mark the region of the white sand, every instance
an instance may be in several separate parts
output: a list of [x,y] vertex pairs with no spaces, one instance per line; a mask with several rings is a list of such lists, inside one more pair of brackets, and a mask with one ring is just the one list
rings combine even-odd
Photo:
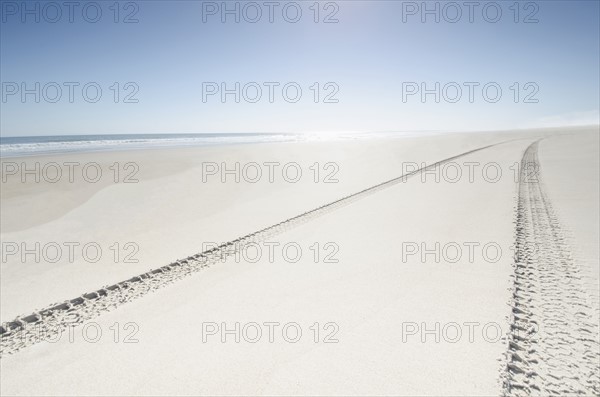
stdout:
[[[108,254],[99,263],[22,263],[14,258],[1,266],[2,321],[122,280],[200,251],[202,241],[221,242],[236,238],[402,174],[402,162],[430,163],[489,144],[519,138],[456,161],[497,162],[505,174],[496,184],[484,181],[477,167],[473,184],[464,175],[458,183],[423,181],[418,176],[268,239],[274,242],[297,242],[306,251],[297,264],[278,259],[271,263],[266,255],[256,263],[228,260],[93,319],[104,331],[99,343],[83,341],[78,326],[73,343],[65,335],[58,343],[39,343],[0,360],[2,395],[198,395],[363,394],[376,395],[499,395],[502,391],[501,376],[507,344],[506,336],[496,341],[494,327],[488,330],[488,340],[481,335],[483,324],[498,324],[505,334],[509,328],[513,267],[514,221],[517,187],[510,167],[520,162],[525,148],[540,135],[551,136],[539,146],[543,175],[552,203],[569,230],[574,253],[598,281],[598,132],[559,136],[544,130],[519,133],[471,134],[379,141],[291,144],[274,144],[56,156],[42,161],[96,161],[102,164],[133,161],[140,165],[140,183],[64,186],[4,184],[2,195],[2,241],[95,241],[107,247],[113,242],[135,241],[140,247],[138,264],[114,263]],[[306,169],[316,161],[339,163],[338,184],[313,183],[309,177],[294,185],[280,179],[275,183],[200,183],[201,161],[297,161]],[[277,330],[273,344],[264,335],[258,343],[234,342],[232,336],[223,344],[217,334],[203,343],[202,332],[204,322],[235,324],[274,322],[300,324],[304,335],[298,343],[288,343]],[[468,261],[466,247],[457,263],[424,261],[417,254],[402,262],[402,243],[498,243],[504,254],[493,264],[476,254],[473,264]],[[420,333],[402,339],[403,323],[459,324],[463,333],[456,344],[443,339],[437,344],[431,334],[423,344]],[[315,243],[336,242],[338,263],[315,263],[308,247]],[[327,332],[321,329],[319,344],[314,342],[311,324],[336,322],[338,343],[322,343]],[[124,323],[136,323],[138,343],[124,344]],[[117,321],[121,326],[120,342],[115,344],[110,327]],[[465,323],[478,323],[471,342]],[[24,216],[23,208],[37,209]]]

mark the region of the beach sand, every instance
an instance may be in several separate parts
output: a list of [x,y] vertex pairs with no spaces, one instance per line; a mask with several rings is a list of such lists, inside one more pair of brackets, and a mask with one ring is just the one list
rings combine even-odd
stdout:
[[[400,176],[418,167],[491,145],[405,179],[362,194],[280,227],[258,244],[262,249],[260,257],[239,255],[215,261],[199,271],[136,299],[85,319],[84,324],[63,332],[55,343],[39,342],[0,359],[2,395],[465,395],[535,394],[536,388],[598,392],[598,368],[588,364],[598,353],[599,138],[597,128],[577,128],[330,142],[283,143],[70,154],[2,160],[29,164],[97,163],[107,176],[95,184],[87,181],[23,183],[14,175],[2,184],[2,243],[95,243],[104,250],[98,262],[83,261],[78,248],[73,261],[64,254],[54,263],[32,256],[8,255],[1,263],[0,319],[5,322],[202,252],[204,244],[231,241]],[[538,370],[533,356],[517,363],[513,342],[536,344],[535,336],[514,333],[524,320],[514,309],[523,308],[519,264],[514,261],[526,251],[518,244],[533,241],[539,258],[555,243],[519,236],[518,230],[536,230],[536,211],[519,207],[519,197],[533,203],[540,193],[552,205],[548,213],[555,239],[569,259],[580,278],[574,293],[586,301],[586,330],[593,342],[580,343],[575,332],[573,361],[582,363],[580,380],[573,380],[568,359],[556,362],[541,356],[544,367],[528,378],[508,368]],[[265,175],[256,183],[203,175],[203,163],[245,164],[296,163],[304,174],[293,184],[275,170],[273,183]],[[539,138],[545,138],[527,152],[540,157],[529,185],[523,182],[523,155]],[[123,263],[124,249],[116,261],[110,246],[134,243],[136,263]],[[286,244],[302,248],[302,255],[292,261],[280,248]],[[542,321],[556,314],[526,306],[530,317]],[[81,330],[91,323],[90,336],[101,330],[97,341],[84,340]],[[541,324],[536,334],[550,336],[554,324]],[[133,169],[138,183],[123,183],[124,174]],[[117,162],[121,171],[117,184],[109,168]],[[267,324],[278,323],[270,342]],[[582,347],[596,349],[577,358]],[[561,375],[549,384],[547,373]],[[272,258],[265,241],[275,246]],[[263,334],[254,344],[257,327]],[[298,328],[302,336],[293,343]],[[127,171],[121,166],[134,163]]]

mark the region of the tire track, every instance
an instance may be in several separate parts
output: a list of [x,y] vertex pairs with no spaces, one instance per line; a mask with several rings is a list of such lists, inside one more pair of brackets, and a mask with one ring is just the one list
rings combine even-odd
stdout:
[[126,303],[186,277],[241,251],[249,244],[256,243],[295,227],[382,190],[400,183],[413,176],[459,158],[509,141],[505,141],[468,151],[373,186],[263,229],[228,242],[214,248],[174,262],[123,281],[48,307],[25,316],[20,316],[0,327],[0,358],[6,355],[15,353],[26,347],[45,340],[51,340],[69,326],[77,325]]
[[[510,396],[571,395],[600,395],[600,345],[596,303],[590,290],[583,269],[573,257],[566,236],[543,186],[539,172],[538,140],[527,148],[521,162],[516,220],[516,236],[511,324],[511,330],[508,336],[508,349],[506,365],[503,376],[504,395]],[[529,172],[536,169],[535,176]]]

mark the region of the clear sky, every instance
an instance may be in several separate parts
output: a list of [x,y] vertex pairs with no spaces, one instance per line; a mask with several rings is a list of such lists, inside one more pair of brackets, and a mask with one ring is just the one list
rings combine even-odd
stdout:
[[[468,2],[336,1],[257,2],[147,1],[98,1],[66,5],[67,1],[3,1],[0,37],[2,95],[1,136],[125,133],[410,131],[419,130],[469,130],[598,123],[599,95],[599,13],[599,1],[528,1]],[[434,91],[439,81],[439,104],[433,93],[421,98],[422,88]],[[239,82],[239,104],[234,94],[220,95],[222,87],[233,91]],[[423,14],[423,7],[439,10],[439,23],[435,14]],[[221,15],[224,8],[239,11],[239,24],[234,13]],[[294,102],[298,86],[303,94]],[[101,97],[95,99],[97,87],[103,91]],[[263,94],[257,99],[257,85]],[[499,87],[503,95],[495,97]],[[286,94],[281,89],[288,83]]]

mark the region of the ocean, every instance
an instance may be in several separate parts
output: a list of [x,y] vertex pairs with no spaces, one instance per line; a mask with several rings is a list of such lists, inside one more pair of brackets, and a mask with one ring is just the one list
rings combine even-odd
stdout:
[[275,133],[209,133],[187,134],[174,133],[164,134],[122,134],[88,135],[37,136],[21,137],[0,137],[0,158],[10,157],[77,152],[110,151],[165,147],[181,147],[213,145],[244,144],[280,142],[334,141],[394,137],[402,137],[431,134],[431,132],[410,133],[402,132],[379,132],[375,133],[331,133],[325,134]]
[[75,152],[126,150],[159,147],[170,147],[259,143],[268,142],[290,142],[303,140],[301,136],[292,134],[254,133],[207,133],[203,134],[135,134],[81,135],[43,136],[17,137],[0,137],[0,157],[8,157]]

